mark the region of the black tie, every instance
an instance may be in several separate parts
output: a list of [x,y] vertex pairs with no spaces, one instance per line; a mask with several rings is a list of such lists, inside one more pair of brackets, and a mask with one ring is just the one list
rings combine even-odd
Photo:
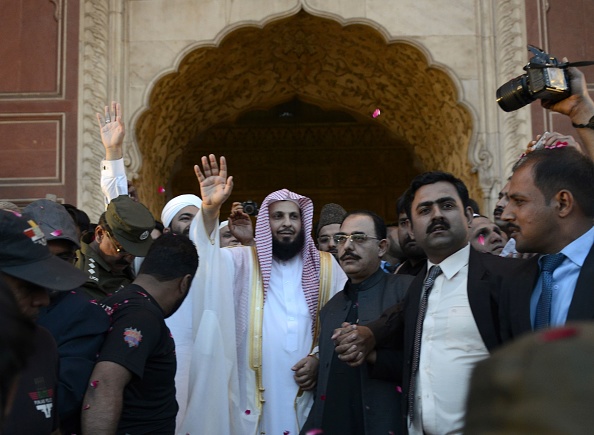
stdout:
[[419,366],[422,332],[424,319],[426,314],[429,294],[434,284],[435,280],[442,272],[441,268],[438,266],[432,266],[423,284],[423,293],[420,301],[414,339],[412,361],[408,397],[408,413],[410,422],[412,423],[414,414],[414,400],[416,381],[416,376]]

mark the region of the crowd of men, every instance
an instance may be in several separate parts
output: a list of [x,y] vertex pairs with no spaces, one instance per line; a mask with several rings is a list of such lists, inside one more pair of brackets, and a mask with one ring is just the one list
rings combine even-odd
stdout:
[[[592,421],[590,410],[543,387],[558,373],[580,372],[586,379],[586,392],[593,393],[592,326],[571,323],[594,320],[594,106],[579,70],[570,67],[572,96],[557,103],[543,101],[544,107],[571,117],[580,139],[551,133],[540,149],[530,149],[517,161],[493,213],[480,211],[462,181],[452,174],[432,170],[415,177],[394,204],[398,220],[390,225],[371,210],[347,210],[335,203],[323,205],[316,225],[312,200],[283,188],[264,198],[254,224],[240,203],[233,203],[228,220],[220,221],[221,210],[233,191],[233,180],[225,157],[207,156],[194,168],[201,191],[173,197],[163,208],[159,223],[132,193],[123,162],[124,126],[120,104],[114,103],[96,116],[105,152],[100,181],[107,208],[93,227],[83,211],[42,198],[21,209],[7,202],[0,202],[0,319],[5,333],[0,341],[0,434],[128,434],[343,435],[491,433],[541,433],[547,421],[561,433],[589,433]],[[528,358],[537,370],[528,382],[518,382],[530,368],[517,368]],[[576,384],[563,395],[586,397],[583,386]],[[570,347],[576,358],[553,357]],[[561,398],[576,406],[553,406]]]

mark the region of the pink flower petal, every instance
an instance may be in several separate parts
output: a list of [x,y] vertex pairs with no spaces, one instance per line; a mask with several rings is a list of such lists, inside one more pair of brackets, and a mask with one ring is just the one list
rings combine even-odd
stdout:
[[99,381],[98,380],[94,380],[90,382],[90,386],[93,388],[97,388],[97,387],[99,383]]
[[164,194],[165,192],[165,188],[163,186],[159,186],[158,189],[158,193],[160,194]]
[[485,239],[484,235],[480,234],[482,235],[479,235],[477,241],[478,239],[479,245],[480,243],[483,247],[485,244]]
[[376,108],[373,113],[372,116],[374,118],[378,118],[376,117],[380,116],[381,112],[379,108]]
[[89,403],[88,405],[87,403],[83,408],[83,410],[88,410],[90,407]]
[[319,429],[312,429],[308,431],[307,430],[306,435],[318,435],[323,434],[323,430]]
[[248,409],[249,410],[245,410],[245,414],[248,415],[252,414],[250,413],[252,412]]

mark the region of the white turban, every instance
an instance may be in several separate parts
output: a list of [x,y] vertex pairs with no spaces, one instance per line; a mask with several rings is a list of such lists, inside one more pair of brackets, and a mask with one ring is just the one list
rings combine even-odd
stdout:
[[227,226],[228,226],[229,222],[230,221],[226,220],[220,223],[219,228],[220,230]]
[[198,196],[191,194],[184,194],[173,198],[166,204],[162,211],[161,216],[161,220],[165,228],[168,228],[176,214],[180,212],[180,210],[188,206],[194,206],[200,209],[202,201]]

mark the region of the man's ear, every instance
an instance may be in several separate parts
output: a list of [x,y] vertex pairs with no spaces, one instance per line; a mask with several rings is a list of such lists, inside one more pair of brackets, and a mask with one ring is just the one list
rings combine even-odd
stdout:
[[465,208],[465,216],[467,217],[468,227],[470,227],[472,223],[474,213],[473,209],[469,206]]
[[572,193],[567,190],[561,190],[551,199],[556,202],[555,207],[557,208],[558,216],[564,218],[571,214],[575,205],[575,200]]
[[381,239],[379,243],[379,250],[378,255],[380,258],[384,256],[386,253],[388,249],[389,243],[387,239]]
[[182,278],[178,287],[180,291],[181,294],[185,294],[189,291],[191,283],[193,276],[189,274],[187,274]]
[[94,240],[98,242],[96,243],[101,243],[101,240],[105,232],[105,229],[99,225],[98,224],[95,228],[94,235]]
[[169,227],[165,227],[163,230],[163,234],[169,233],[171,230]]

